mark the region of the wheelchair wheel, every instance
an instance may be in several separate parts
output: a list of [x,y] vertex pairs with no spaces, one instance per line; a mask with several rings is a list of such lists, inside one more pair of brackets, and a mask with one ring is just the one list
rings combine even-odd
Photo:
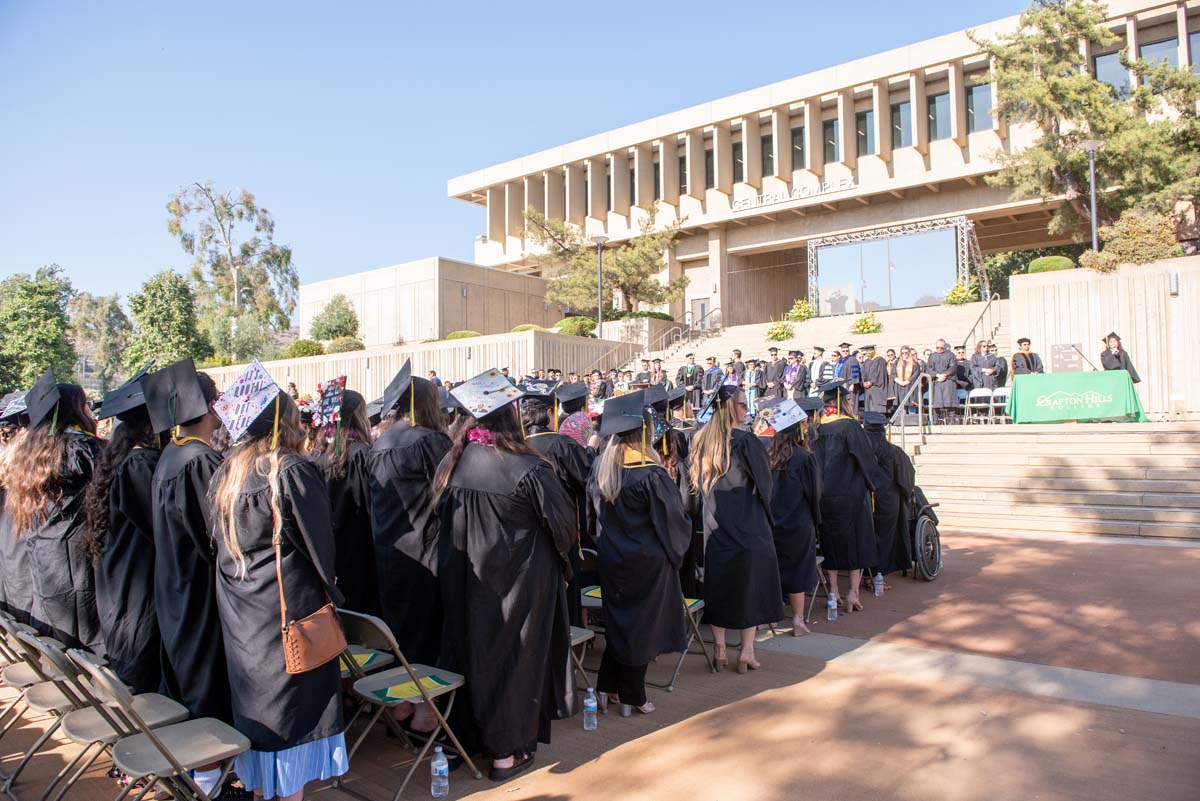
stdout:
[[917,522],[914,536],[915,544],[913,559],[915,576],[925,581],[932,581],[937,577],[942,568],[942,558],[940,540],[940,535],[933,520],[926,516],[921,516]]

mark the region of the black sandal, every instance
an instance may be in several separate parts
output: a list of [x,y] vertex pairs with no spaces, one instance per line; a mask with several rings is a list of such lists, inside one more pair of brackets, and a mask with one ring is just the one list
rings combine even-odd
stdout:
[[520,758],[514,760],[514,764],[510,767],[506,768],[497,768],[493,766],[489,772],[489,778],[494,782],[502,782],[507,781],[523,772],[532,766],[534,754],[530,753]]

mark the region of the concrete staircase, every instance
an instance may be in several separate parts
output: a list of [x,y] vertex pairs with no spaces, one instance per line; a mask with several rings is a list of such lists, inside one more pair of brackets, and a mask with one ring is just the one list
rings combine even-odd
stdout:
[[1200,423],[1153,423],[1145,424],[1094,424],[959,426],[938,427],[919,444],[910,432],[908,441],[921,486],[932,501],[939,503],[940,530],[951,532],[1045,532],[1189,539],[1200,540]]

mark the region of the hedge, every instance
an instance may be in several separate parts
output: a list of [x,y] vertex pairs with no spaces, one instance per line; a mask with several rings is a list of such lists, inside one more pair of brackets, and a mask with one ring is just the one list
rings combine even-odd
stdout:
[[477,337],[482,335],[478,332],[469,330],[451,331],[446,337],[447,340],[453,340]]
[[1045,256],[1032,260],[1028,267],[1028,273],[1032,274],[1036,273],[1072,269],[1076,268],[1074,263],[1069,257],[1056,255],[1054,256]]
[[358,351],[366,349],[364,344],[355,338],[346,336],[348,337],[339,337],[331,341],[327,347],[326,352],[331,354]]
[[288,345],[284,351],[285,358],[298,358],[322,355],[326,352],[319,342],[309,339],[296,339]]
[[511,329],[511,333],[517,333],[527,331],[546,331],[544,327],[534,324],[520,324]]
[[556,325],[558,332],[562,334],[574,336],[590,336],[594,337],[595,322],[593,318],[580,316],[566,317]]

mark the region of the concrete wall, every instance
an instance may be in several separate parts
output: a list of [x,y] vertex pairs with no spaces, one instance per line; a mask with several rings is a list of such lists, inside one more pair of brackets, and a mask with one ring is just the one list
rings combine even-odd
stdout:
[[[1147,414],[1200,414],[1200,371],[1196,371],[1195,358],[1200,339],[1200,257],[1185,257],[1144,265],[1128,265],[1108,275],[1082,269],[1011,277],[1010,283],[1011,349],[1016,351],[1016,339],[1027,335],[1050,371],[1050,347],[1056,343],[1077,343],[1098,368],[1105,334],[1116,330],[1142,379],[1137,388]],[[1174,275],[1179,294],[1170,294]]]

